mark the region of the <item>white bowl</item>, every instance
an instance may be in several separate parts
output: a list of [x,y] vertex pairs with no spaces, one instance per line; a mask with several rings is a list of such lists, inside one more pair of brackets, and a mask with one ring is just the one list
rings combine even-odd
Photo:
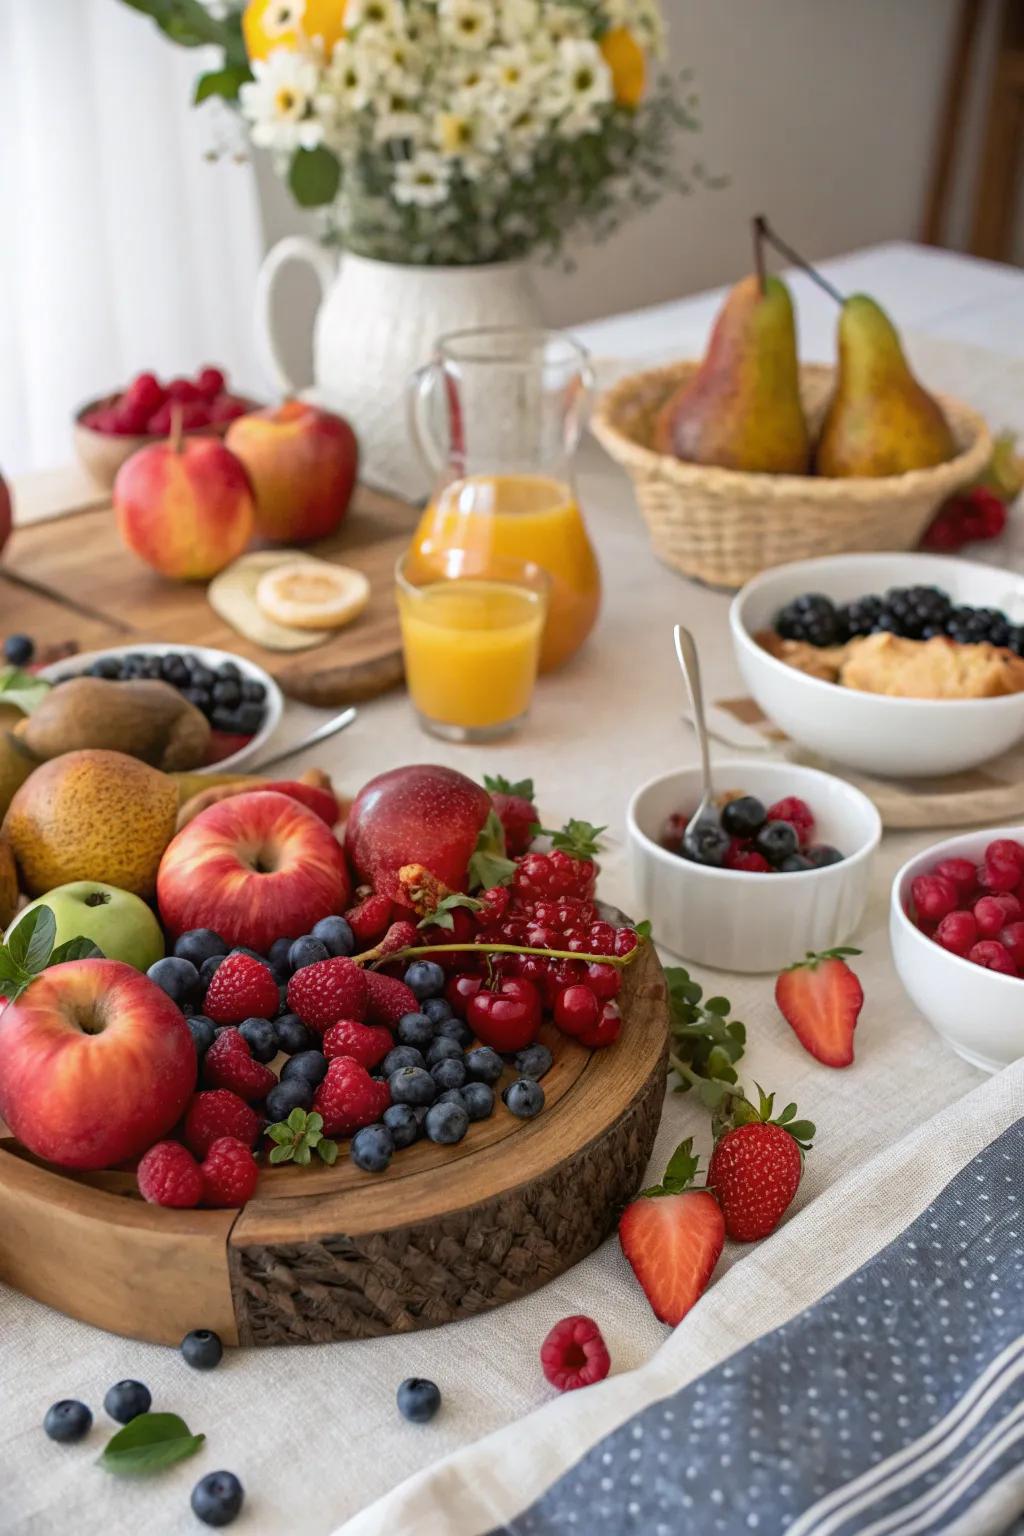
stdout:
[[891,889],[890,938],[895,968],[915,1007],[960,1056],[980,1069],[993,1073],[1024,1055],[1024,980],[989,970],[955,955],[921,932],[907,915],[912,883],[917,876],[929,873],[940,860],[958,855],[979,862],[987,843],[1002,837],[1024,841],[1024,827],[1012,826],[971,832],[941,841],[907,862],[896,875]]
[[1001,609],[1015,622],[1024,622],[1024,579],[998,568],[943,556],[876,554],[840,556],[798,562],[762,573],[739,591],[730,608],[730,618],[735,654],[745,683],[761,710],[795,742],[823,756],[866,773],[902,777],[924,777],[963,771],[1003,753],[1024,736],[1024,693],[988,699],[960,700],[902,699],[860,692],[812,678],[770,655],[753,639],[756,632],[770,627],[778,610],[797,595],[819,591],[840,602],[895,586],[936,585],[948,592],[955,602]]
[[845,781],[814,769],[782,763],[733,759],[713,763],[715,783],[721,790],[742,789],[769,804],[791,793],[805,799],[816,818],[815,840],[830,843],[846,855],[842,862],[819,869],[785,874],[732,871],[692,863],[660,846],[661,830],[669,814],[694,810],[700,798],[699,769],[675,770],[652,779],[635,792],[626,811],[637,912],[651,921],[655,941],[682,957],[716,969],[743,972],[778,971],[810,951],[819,952],[843,942],[859,924],[869,895],[873,857],[882,835],[878,812],[867,797]]
[[69,656],[40,669],[38,675],[51,682],[62,681],[82,674],[90,664],[101,659],[134,655],[195,654],[212,670],[228,660],[236,665],[245,680],[262,683],[266,691],[264,725],[240,750],[217,762],[202,766],[193,771],[216,773],[227,772],[254,758],[271,738],[279,725],[283,711],[283,695],[278,685],[263,668],[243,657],[214,648],[170,643],[125,645]]

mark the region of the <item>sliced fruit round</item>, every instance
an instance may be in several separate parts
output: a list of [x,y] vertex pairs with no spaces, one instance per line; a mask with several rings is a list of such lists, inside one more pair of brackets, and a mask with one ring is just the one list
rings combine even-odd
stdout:
[[332,629],[347,624],[361,613],[369,601],[370,585],[364,574],[351,568],[306,559],[273,567],[262,576],[256,588],[256,601],[262,612],[277,623],[300,629]]

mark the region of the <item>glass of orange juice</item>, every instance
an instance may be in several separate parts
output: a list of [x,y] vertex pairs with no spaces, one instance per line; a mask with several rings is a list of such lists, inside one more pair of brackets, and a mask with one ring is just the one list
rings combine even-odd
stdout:
[[550,593],[550,579],[536,563],[450,549],[425,558],[421,552],[401,557],[395,570],[407,687],[423,728],[432,734],[458,742],[484,742],[502,737],[524,722],[537,676],[542,637]]
[[412,555],[426,561],[453,549],[478,556],[518,558],[542,566],[552,581],[541,651],[540,671],[552,670],[576,652],[594,625],[600,604],[600,573],[574,490],[573,460],[593,382],[587,352],[570,337],[551,331],[498,328],[457,332],[440,340],[433,359],[410,383],[410,429],[435,479],[435,489],[412,542]]

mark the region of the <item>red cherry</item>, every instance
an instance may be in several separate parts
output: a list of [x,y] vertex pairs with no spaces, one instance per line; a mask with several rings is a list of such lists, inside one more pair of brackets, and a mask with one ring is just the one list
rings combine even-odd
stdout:
[[495,989],[481,989],[469,999],[465,1015],[467,1024],[482,1042],[500,1052],[514,1052],[532,1043],[540,1027],[542,1012],[540,992],[534,984],[521,976],[503,977]]
[[209,401],[211,401],[225,390],[226,381],[223,371],[217,367],[208,365],[202,368],[198,373],[195,380],[196,386],[203,397]]
[[591,1049],[603,1048],[613,1043],[618,1037],[621,1031],[621,1014],[618,1005],[613,1001],[607,1001],[603,1006],[597,1023],[580,1034],[578,1038],[581,1044]]
[[455,1014],[464,1019],[469,1002],[480,990],[483,985],[484,978],[480,975],[473,974],[463,971],[450,978],[445,987],[445,997]]
[[964,911],[955,911],[944,916],[937,926],[934,936],[939,944],[964,958],[979,936],[979,927],[973,913]]
[[1019,971],[1011,955],[1004,945],[996,940],[986,939],[975,944],[969,952],[967,958],[977,965],[1008,975],[1019,976]]
[[956,909],[958,902],[958,893],[957,888],[952,881],[937,875],[923,875],[914,879],[911,886],[911,897],[919,916],[931,922],[937,922]]
[[621,928],[617,930],[615,942],[615,955],[621,958],[632,952],[638,945],[639,939],[635,930],[628,928]]
[[596,1026],[601,1016],[601,1003],[590,987],[582,984],[575,984],[563,988],[555,997],[553,1012],[556,1025],[565,1033],[573,1037],[579,1037]]
[[590,962],[587,967],[586,976],[586,984],[601,1001],[611,1000],[619,993],[621,986],[621,977],[618,969],[614,966]]

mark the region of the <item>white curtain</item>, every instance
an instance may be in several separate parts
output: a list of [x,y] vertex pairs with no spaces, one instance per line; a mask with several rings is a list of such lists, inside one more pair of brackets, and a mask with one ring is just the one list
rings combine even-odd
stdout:
[[175,48],[145,17],[114,0],[0,0],[0,467],[6,475],[66,464],[72,457],[70,422],[77,405],[126,383],[133,374],[149,367],[163,375],[188,372],[207,362],[226,366],[241,391],[265,395],[252,341],[252,298],[262,242],[253,168],[227,155],[213,164],[205,156],[219,136],[215,107],[191,108],[191,83],[206,64],[200,52]]

